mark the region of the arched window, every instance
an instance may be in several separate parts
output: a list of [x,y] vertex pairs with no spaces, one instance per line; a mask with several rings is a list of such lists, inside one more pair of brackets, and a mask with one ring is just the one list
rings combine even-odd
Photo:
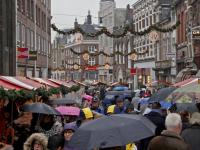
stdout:
[[[125,53],[125,44],[122,44],[122,51],[124,55]],[[125,64],[125,57],[123,55],[123,62],[121,63]]]
[[[121,55],[118,54],[119,58],[119,64],[121,64]],[[119,44],[119,52],[121,52],[121,44]]]

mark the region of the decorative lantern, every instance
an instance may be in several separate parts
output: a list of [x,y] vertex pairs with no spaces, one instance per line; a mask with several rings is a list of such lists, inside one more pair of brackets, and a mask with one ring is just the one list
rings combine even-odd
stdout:
[[84,60],[88,60],[89,58],[89,53],[88,55],[87,53],[83,55]]
[[137,56],[136,54],[132,54],[130,58],[132,59],[130,60],[134,60],[138,57]]
[[151,31],[149,34],[149,39],[151,42],[155,42],[159,37],[156,31]]
[[82,69],[80,67],[79,70],[80,74],[82,71]]
[[77,44],[80,44],[83,40],[83,35],[81,33],[77,33],[74,35],[74,39]]
[[74,65],[74,69],[78,69],[79,66],[76,64]]
[[105,69],[109,69],[109,65],[107,63],[105,66]]

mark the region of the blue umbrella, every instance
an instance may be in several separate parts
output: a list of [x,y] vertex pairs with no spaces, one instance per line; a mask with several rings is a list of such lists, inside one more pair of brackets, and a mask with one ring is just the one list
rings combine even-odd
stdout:
[[150,97],[146,98],[142,98],[137,102],[139,103],[154,103],[156,101],[152,102],[154,101],[150,101],[148,102],[149,98]]
[[160,103],[162,107],[162,109],[167,109],[171,107],[172,105],[172,103],[170,102],[160,102]]
[[122,91],[122,87],[116,87],[112,90],[115,91]]

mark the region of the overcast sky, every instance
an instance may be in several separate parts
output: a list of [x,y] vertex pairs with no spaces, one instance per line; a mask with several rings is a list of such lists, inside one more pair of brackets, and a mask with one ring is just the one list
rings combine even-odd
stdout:
[[[91,11],[92,19],[92,23],[98,24],[98,18],[94,18],[94,17],[98,17],[99,5],[100,0],[51,0],[52,6],[51,4],[52,9],[51,14],[53,17],[51,23],[55,23],[56,26],[61,29],[66,28],[72,28],[74,24],[75,18],[76,17],[77,17],[79,24],[83,24],[85,20],[85,17],[83,16],[87,16],[89,10]],[[115,0],[117,9],[118,8],[126,8],[127,4],[131,4],[130,5],[132,9],[132,4],[133,4],[138,0]],[[52,31],[51,36],[52,34],[52,42],[56,34],[56,32]],[[72,15],[70,16],[64,16],[66,15]],[[64,14],[62,15],[59,14]]]

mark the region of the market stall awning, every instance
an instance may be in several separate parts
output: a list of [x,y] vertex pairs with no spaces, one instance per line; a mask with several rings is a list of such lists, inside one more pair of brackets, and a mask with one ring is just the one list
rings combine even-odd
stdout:
[[198,82],[199,78],[192,78],[195,79],[181,86],[191,85],[196,84],[198,84]]
[[[180,86],[184,86],[184,85],[193,81],[198,78],[190,78],[181,82],[179,82],[173,85],[173,86],[177,87]],[[198,80],[197,79],[197,81],[198,81]]]
[[82,86],[87,86],[87,85],[78,81],[74,80],[73,82]]
[[25,83],[26,84],[34,87],[35,88],[46,87],[48,90],[49,86],[47,86],[44,84],[39,83],[25,77],[17,76],[16,77],[12,77],[14,78],[21,82]]
[[0,79],[0,86],[1,86],[5,89],[7,90],[12,89],[20,90],[22,88],[20,87],[15,85]]
[[31,80],[38,82],[42,84],[44,84],[48,86],[59,87],[59,84],[54,83],[49,80],[45,78],[36,78],[30,77]]
[[49,79],[50,81],[60,85],[63,85],[67,87],[72,87],[72,85],[68,83],[55,79]]
[[156,82],[162,83],[168,85],[174,85],[171,83],[160,80],[156,80],[158,81],[153,81],[149,83],[145,84],[146,85],[150,85],[154,83],[158,83]]
[[115,86],[113,85],[119,84],[119,82],[115,82],[110,85],[111,86]]
[[22,82],[18,80],[13,77],[7,76],[0,76],[0,79],[7,82],[12,84],[18,86],[27,90],[35,89],[35,87],[33,86],[27,85],[27,84]]

